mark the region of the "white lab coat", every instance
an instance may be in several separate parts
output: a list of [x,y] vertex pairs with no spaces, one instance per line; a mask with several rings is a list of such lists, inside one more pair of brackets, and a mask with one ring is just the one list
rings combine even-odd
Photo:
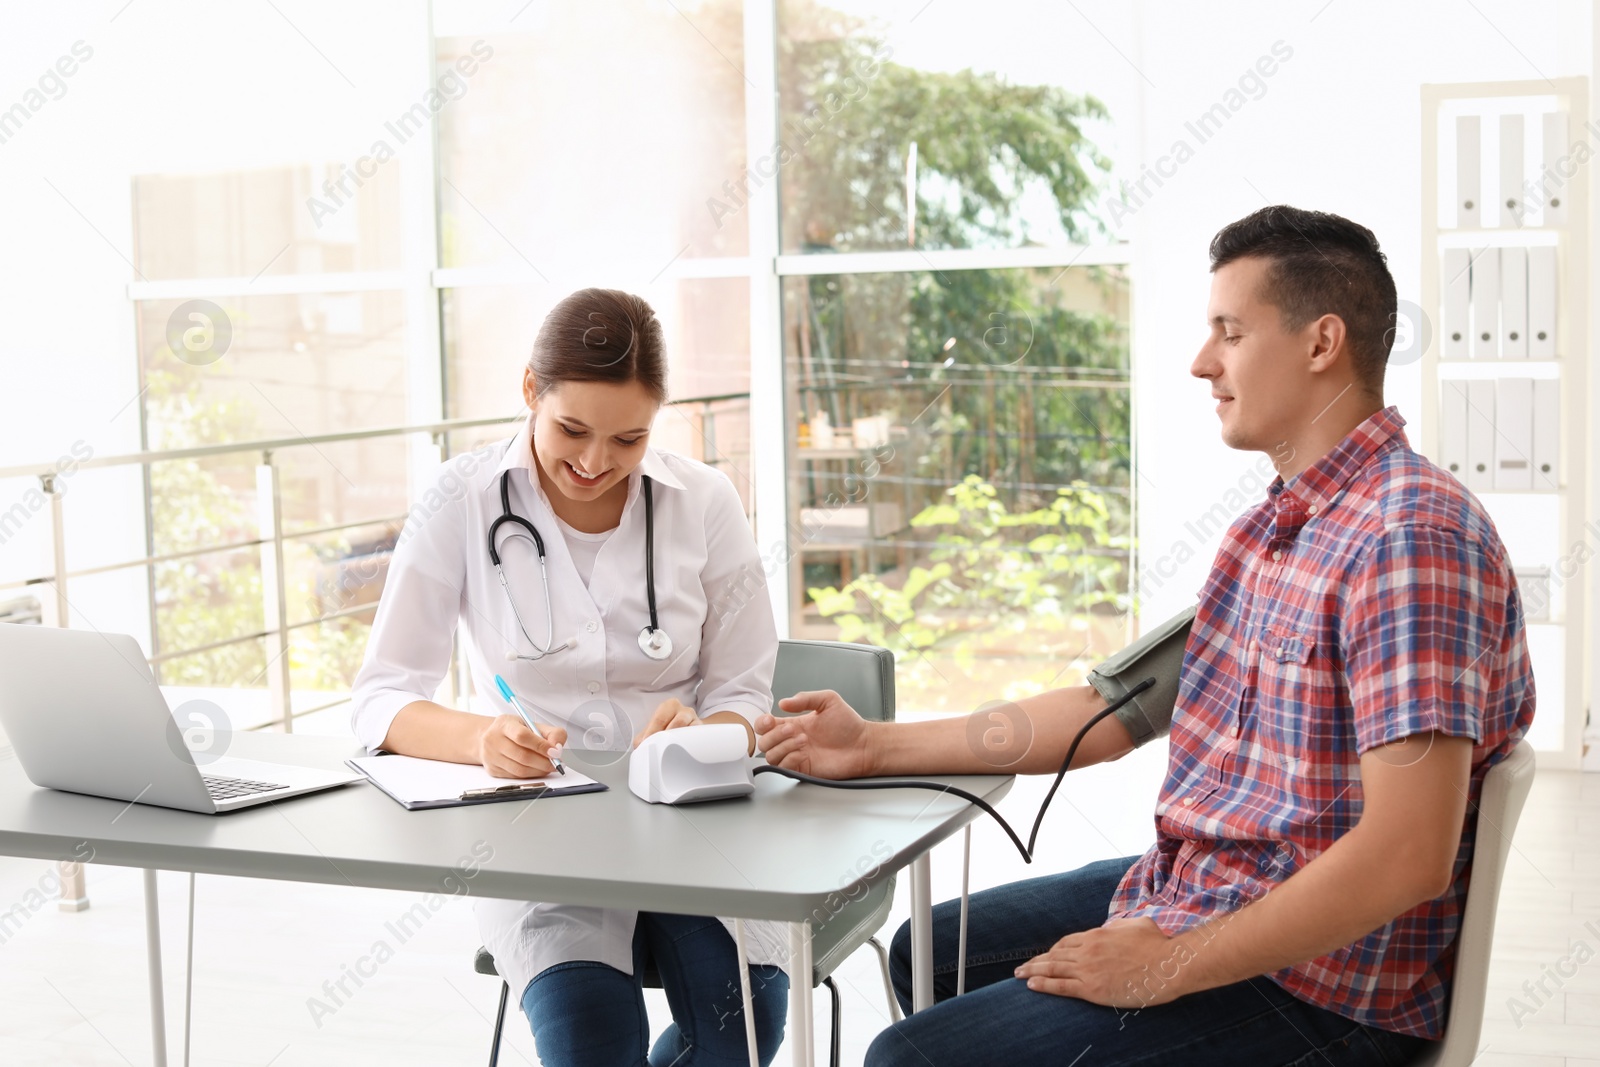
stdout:
[[[737,492],[726,476],[705,464],[651,447],[632,475],[620,524],[602,547],[587,589],[579,576],[533,467],[530,417],[514,438],[450,460],[413,506],[393,556],[353,698],[352,727],[369,750],[380,746],[396,713],[413,701],[433,698],[448,668],[455,628],[462,627],[475,691],[471,711],[506,714],[492,678],[501,673],[538,721],[566,727],[570,748],[625,749],[662,701],[673,697],[703,714],[730,709],[750,720],[769,709],[778,642],[761,561]],[[487,899],[474,904],[484,942],[519,1000],[530,979],[557,962],[594,959],[630,974],[636,911]],[[503,567],[528,633],[541,645],[577,644],[540,661],[507,662],[506,651],[530,652],[487,553],[487,529],[501,513],[500,473],[509,470],[512,511],[533,523],[545,541],[554,635],[546,634],[543,592],[532,540],[507,522],[496,534]],[[649,660],[638,646],[639,633],[649,622],[644,565],[644,509],[640,491],[640,472],[652,477],[655,518],[655,577],[659,619],[674,647],[668,661]],[[788,933],[781,923],[747,922],[750,963],[784,966]]]

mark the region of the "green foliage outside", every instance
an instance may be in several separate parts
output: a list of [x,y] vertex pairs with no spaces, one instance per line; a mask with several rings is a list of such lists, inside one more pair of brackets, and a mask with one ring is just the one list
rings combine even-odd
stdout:
[[[863,575],[844,586],[807,589],[823,615],[839,624],[839,639],[894,648],[907,683],[931,687],[936,670],[928,654],[949,649],[959,670],[971,674],[980,650],[1021,640],[1035,647],[1054,648],[1070,658],[1083,650],[1087,628],[1085,614],[1097,606],[1121,607],[1122,558],[1105,550],[1127,550],[1127,537],[1112,534],[1105,498],[1081,483],[1059,488],[1048,504],[1021,513],[1008,510],[993,485],[972,474],[946,492],[950,501],[929,506],[912,520],[912,527],[936,530],[937,547],[930,551],[927,565],[912,566],[901,586],[892,586],[873,573]],[[1014,678],[1001,698],[1014,699],[1039,691],[1059,675],[1064,664],[1053,664]]]
[[[837,427],[873,410],[893,410],[914,432],[904,460],[922,494],[904,540],[922,543],[915,561],[886,575],[864,573],[841,588],[821,585],[806,592],[822,615],[839,625],[839,638],[880,644],[897,651],[911,702],[940,706],[938,657],[970,675],[981,656],[1009,651],[1049,662],[1030,672],[1004,674],[1007,697],[1039,691],[1092,641],[1090,611],[1114,617],[1128,608],[1131,507],[1129,355],[1123,316],[1085,309],[1084,293],[1100,289],[1102,307],[1117,307],[1126,285],[1116,268],[1073,267],[1078,307],[1068,307],[1060,269],[979,270],[816,276],[790,284],[786,313],[805,317],[804,341],[790,349],[801,413],[826,410]],[[1097,181],[1110,167],[1085,130],[1108,115],[1099,101],[1049,86],[1013,85],[995,74],[927,72],[900,65],[864,25],[805,0],[784,4],[787,35],[781,52],[783,132],[798,150],[783,172],[785,246],[812,253],[915,248],[1014,247],[1051,239],[1080,241],[1102,229],[1092,210]],[[915,241],[907,215],[906,174],[910,144],[916,143]]]
[[[197,648],[265,628],[259,546],[242,549],[187,557],[155,566],[156,623],[162,651]],[[257,536],[254,485],[256,455],[245,453],[208,460],[169,460],[151,464],[150,488],[156,556],[251,540]],[[147,375],[146,409],[153,449],[173,450],[226,441],[260,439],[253,409],[239,401],[205,396],[197,373],[151,368]],[[289,655],[292,690],[348,691],[360,666],[369,627],[354,617],[292,631]],[[267,643],[260,639],[234,643],[162,663],[161,684],[173,686],[265,688]],[[317,591],[318,563],[331,564],[350,550],[343,534],[308,543],[293,539],[284,544],[291,622],[342,606],[325,600]]]

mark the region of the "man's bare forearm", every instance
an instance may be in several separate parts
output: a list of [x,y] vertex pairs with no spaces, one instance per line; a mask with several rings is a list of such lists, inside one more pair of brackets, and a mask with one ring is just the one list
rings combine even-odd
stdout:
[[[1024,700],[997,705],[965,716],[953,716],[923,722],[872,724],[875,775],[1016,773],[1021,774],[1056,773],[1076,734],[1092,716],[1106,707],[1106,701],[1091,687],[1086,685],[1053,690]],[[1083,740],[1073,761],[1073,769],[1119,758],[1135,748],[1131,736],[1114,714],[1097,724]]]

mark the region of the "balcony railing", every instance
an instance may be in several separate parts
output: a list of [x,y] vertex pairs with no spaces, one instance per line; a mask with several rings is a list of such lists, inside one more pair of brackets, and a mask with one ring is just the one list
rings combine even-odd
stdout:
[[[362,527],[404,524],[406,514],[370,516],[351,521],[285,532],[282,490],[274,454],[288,449],[387,438],[428,436],[446,456],[451,433],[516,423],[525,415],[497,418],[445,420],[431,423],[87,458],[75,470],[141,467],[148,487],[152,464],[243,455],[260,456],[256,471],[258,536],[149,555],[74,570],[67,567],[64,477],[55,462],[0,468],[0,480],[35,477],[50,505],[52,566],[49,572],[0,583],[0,592],[52,588],[56,624],[67,625],[72,613],[67,591],[75,580],[139,568],[147,569],[146,594],[152,644],[150,660],[159,678],[163,663],[253,641],[266,641],[267,683],[271,720],[291,732],[294,719],[344,703],[349,697],[307,708],[291,709],[289,639],[292,632],[374,610],[370,601],[335,608],[297,622],[288,622],[288,587],[285,578],[284,545]],[[163,648],[157,612],[156,567],[211,554],[252,549],[260,551],[263,626],[257,629],[184,648]],[[716,416],[748,406],[749,393],[735,393],[668,401],[697,427],[697,458],[713,466],[728,462],[717,444]],[[43,620],[42,606],[24,597],[0,606],[0,623],[36,623]],[[143,495],[145,529],[154,528],[152,492]],[[458,656],[446,684],[459,691],[463,679]],[[386,562],[390,547],[371,554]]]

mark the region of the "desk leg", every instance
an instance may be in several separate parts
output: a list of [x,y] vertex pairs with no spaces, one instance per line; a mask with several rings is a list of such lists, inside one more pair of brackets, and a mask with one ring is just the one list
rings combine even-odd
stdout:
[[917,1012],[932,1006],[934,1001],[933,982],[931,895],[931,852],[925,852],[911,864],[911,936],[913,983],[912,1011]]
[[738,967],[740,978],[740,988],[748,1055],[750,1067],[761,1067],[760,1063],[753,1010],[753,1001],[746,944],[744,920],[735,918],[734,923]]
[[143,875],[147,948],[147,954],[152,1036],[152,1062],[155,1067],[167,1067],[167,1058],[159,919],[157,870],[145,869]]
[[809,920],[791,924],[791,949],[788,973],[790,981],[789,1039],[793,1052],[794,1067],[814,1067],[813,1014],[813,997],[812,976],[814,968],[813,959],[812,932]]
[[192,1030],[192,992],[196,874],[191,871],[188,875],[188,909],[185,995],[183,1067],[190,1067],[190,1061]]
[[964,995],[965,988],[965,978],[968,924],[970,859],[972,825],[969,821],[964,831],[962,890],[960,905],[958,937],[958,964],[956,996]]

